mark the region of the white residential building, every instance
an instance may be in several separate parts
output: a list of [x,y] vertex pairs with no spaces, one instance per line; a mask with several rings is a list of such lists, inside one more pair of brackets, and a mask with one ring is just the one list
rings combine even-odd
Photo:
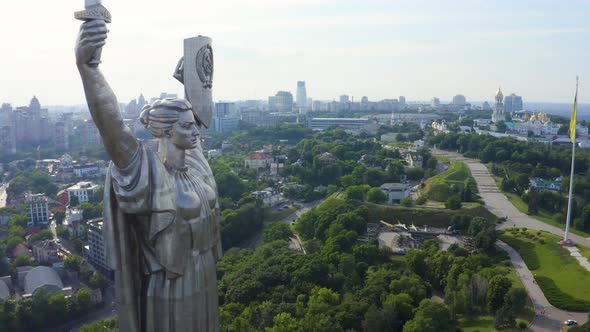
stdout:
[[67,190],[70,203],[73,196],[77,196],[79,203],[87,202],[90,201],[99,188],[99,186],[91,182],[80,182],[75,185],[70,187]]
[[273,158],[270,154],[262,153],[255,153],[245,158],[245,167],[247,168],[254,169],[258,169],[270,167],[271,163],[273,162]]
[[104,244],[103,227],[103,219],[95,219],[88,222],[88,242],[89,244],[88,259],[91,264],[102,272],[109,274],[110,269],[107,263],[105,248]]
[[405,198],[410,196],[410,189],[407,184],[397,183],[385,183],[379,187],[385,193],[388,198],[388,203],[396,203]]
[[100,167],[96,164],[86,164],[84,165],[78,165],[74,166],[74,172],[76,176],[82,178],[89,177],[93,177],[100,176]]
[[27,193],[25,196],[25,203],[29,205],[28,214],[29,219],[28,226],[36,226],[45,225],[49,224],[49,215],[48,199],[42,194],[38,194]]

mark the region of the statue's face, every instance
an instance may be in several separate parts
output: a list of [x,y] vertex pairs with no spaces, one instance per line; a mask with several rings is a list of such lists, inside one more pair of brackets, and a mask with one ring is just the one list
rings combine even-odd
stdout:
[[179,118],[177,122],[173,125],[171,142],[175,145],[181,149],[187,150],[197,148],[199,141],[200,131],[195,120],[193,113],[190,111],[179,112]]

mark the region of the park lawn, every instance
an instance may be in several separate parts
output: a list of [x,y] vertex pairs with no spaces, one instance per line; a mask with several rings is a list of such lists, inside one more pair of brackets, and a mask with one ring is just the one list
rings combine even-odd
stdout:
[[590,310],[590,272],[584,268],[571,256],[567,250],[560,247],[557,243],[561,238],[546,232],[528,230],[516,228],[512,230],[502,232],[499,238],[517,250],[534,276],[541,289],[551,304],[564,310],[581,311]]
[[[426,180],[424,189],[423,190],[424,195],[430,199],[438,201],[445,201],[448,197],[448,186],[450,187],[454,185],[462,190],[467,180],[472,177],[469,169],[466,164],[460,161],[452,160],[449,167],[445,171]],[[472,189],[473,193],[478,191],[475,185]]]
[[[494,328],[494,317],[491,315],[481,315],[483,316],[467,317],[463,317],[459,319],[459,326],[463,332],[494,332],[498,330]],[[504,332],[516,332],[521,330],[517,328],[512,328],[510,329],[505,329],[499,330]],[[529,321],[517,318],[517,327],[519,322],[523,321],[528,324]]]

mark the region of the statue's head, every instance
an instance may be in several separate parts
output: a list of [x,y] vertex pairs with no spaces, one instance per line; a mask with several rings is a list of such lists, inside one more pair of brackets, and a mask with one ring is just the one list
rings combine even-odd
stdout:
[[188,101],[181,99],[160,99],[153,103],[143,107],[140,119],[141,123],[151,132],[154,137],[164,139],[169,139],[171,143],[182,149],[193,149],[197,147],[200,133],[200,123],[197,122],[192,111],[192,106]]

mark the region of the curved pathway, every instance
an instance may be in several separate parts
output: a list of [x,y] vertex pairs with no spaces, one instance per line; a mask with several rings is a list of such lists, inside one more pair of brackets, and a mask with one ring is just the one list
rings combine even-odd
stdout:
[[[525,227],[538,230],[543,230],[563,237],[564,231],[556,227],[546,224],[519,211],[497,187],[494,179],[485,166],[478,160],[465,157],[458,153],[434,149],[432,153],[464,162],[469,168],[477,184],[479,194],[484,202],[486,208],[499,217],[507,217],[508,221],[498,226],[499,229],[512,227],[515,223],[518,227]],[[553,306],[547,300],[539,286],[535,282],[532,274],[516,250],[498,240],[497,245],[507,252],[534,305],[535,311],[535,316],[528,330],[533,331],[560,331],[563,326],[563,322],[568,319],[574,319],[581,324],[589,318],[586,313],[564,311]],[[573,234],[569,235],[574,242],[590,247],[590,239]]]
[[502,241],[497,241],[497,245],[506,252],[509,256],[515,269],[532,301],[535,311],[535,316],[529,327],[529,331],[560,331],[564,321],[570,319],[577,320],[580,324],[587,320],[587,314],[579,312],[570,312],[559,309],[551,305],[546,298],[540,288],[536,283],[532,274],[517,251]]

